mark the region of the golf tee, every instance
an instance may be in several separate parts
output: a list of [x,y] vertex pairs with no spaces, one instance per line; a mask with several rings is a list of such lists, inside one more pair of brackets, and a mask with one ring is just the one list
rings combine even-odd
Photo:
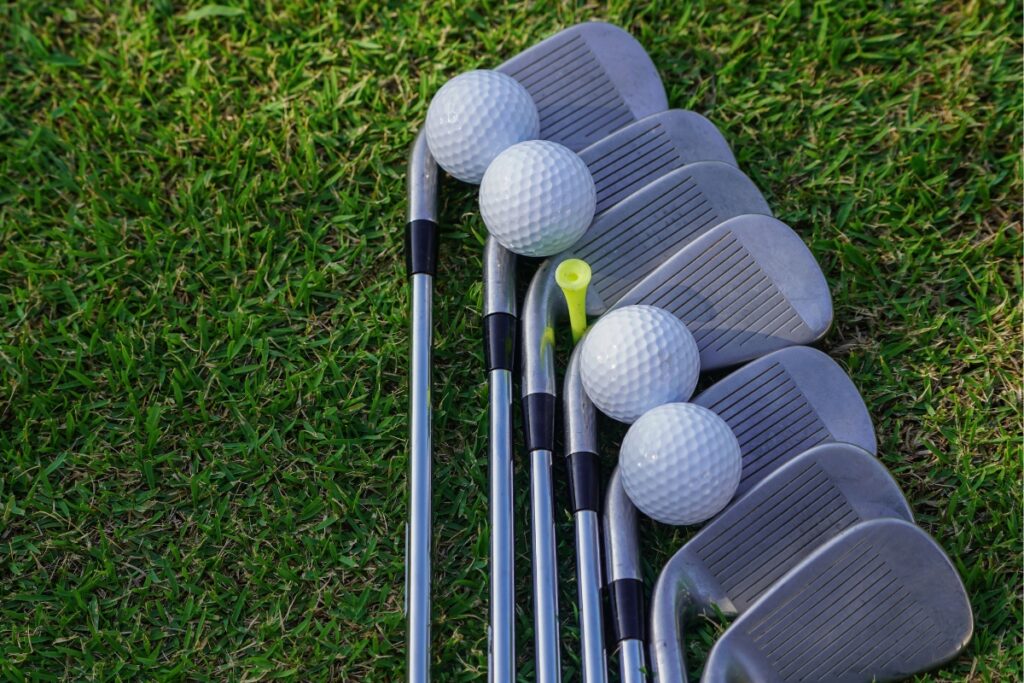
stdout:
[[591,279],[591,268],[586,262],[580,259],[567,259],[558,266],[555,272],[556,281],[562,291],[567,303],[573,340],[574,344],[578,342],[586,330],[587,326],[586,307],[586,292]]

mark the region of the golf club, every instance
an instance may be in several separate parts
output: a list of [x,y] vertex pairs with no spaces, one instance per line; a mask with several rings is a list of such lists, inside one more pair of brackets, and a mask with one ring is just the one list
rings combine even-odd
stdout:
[[[578,150],[622,126],[668,107],[660,77],[643,48],[625,30],[597,21],[571,27],[530,48],[498,68],[520,82],[532,96],[540,113],[541,135]],[[431,526],[432,522],[431,481],[432,464],[430,383],[432,335],[432,292],[438,252],[437,196],[438,169],[421,130],[411,150],[407,170],[409,214],[404,240],[411,296],[409,512],[406,549],[407,679],[417,682],[430,680],[430,598],[432,569]],[[511,534],[508,515],[493,531],[492,562],[497,562],[500,579],[492,590],[491,680],[511,680],[514,675],[514,636],[512,629]],[[488,341],[506,354],[492,359],[500,374],[491,378],[492,413],[510,405],[511,387],[504,361],[514,347],[515,324],[504,335]],[[505,465],[506,457],[494,449],[511,453],[511,444],[501,440],[502,433],[495,434],[492,415],[492,490],[492,500],[510,500],[511,468]],[[494,306],[485,313],[515,315],[514,280],[510,277],[486,296]],[[487,275],[510,273],[508,256],[491,249],[495,256]]]
[[719,611],[730,616],[744,611],[779,579],[817,548],[860,521],[890,517],[912,520],[912,514],[897,485],[883,465],[870,453],[850,444],[826,443],[805,452],[767,477],[709,523],[669,560],[660,574],[651,598],[651,651],[656,681],[675,682],[686,680],[683,652],[682,623],[690,614]]
[[[516,321],[515,282],[515,256],[490,237],[484,249],[484,322],[486,362],[489,380],[491,540],[491,610],[492,670],[512,676],[511,661],[514,656],[513,591],[511,417],[512,383],[511,371],[515,360]],[[735,165],[734,157],[721,133],[704,117],[690,111],[669,110],[646,117],[613,133],[582,150],[580,154],[595,179],[598,212],[605,211],[622,197],[677,168],[694,161],[717,161]]]
[[[700,162],[678,168],[629,196],[598,217],[578,243],[568,253],[547,260],[536,272],[524,301],[523,338],[523,406],[527,448],[530,452],[533,571],[536,620],[549,622],[537,631],[557,653],[557,582],[551,466],[554,443],[554,412],[556,392],[554,365],[554,328],[556,315],[565,307],[554,276],[559,262],[574,256],[587,260],[594,272],[586,298],[589,312],[603,312],[660,266],[668,265],[691,241],[721,222],[746,214],[771,214],[767,203],[749,178],[732,165],[720,162]],[[581,630],[584,679],[589,682],[605,680],[604,641],[599,629],[585,629]],[[590,623],[600,623],[600,611],[590,614],[591,600],[581,597],[581,618]],[[585,541],[579,534],[576,542],[598,544],[596,523]],[[580,596],[592,595],[591,587],[581,575]]]
[[[740,680],[774,683],[805,681],[828,681],[832,683],[865,683],[901,680],[943,664],[955,658],[967,645],[973,633],[973,616],[963,584],[946,554],[924,531],[901,519],[879,519],[855,525],[816,551],[767,592],[729,627],[710,652],[702,679],[706,683],[723,683]],[[661,677],[662,681],[686,680]]]
[[[769,354],[742,366],[692,398],[692,402],[710,409],[724,419],[738,439],[743,460],[742,477],[733,502],[738,501],[747,490],[794,457],[819,444],[838,441],[853,444],[872,454],[876,453],[876,437],[868,412],[859,392],[838,363],[823,352],[804,346],[792,346]],[[612,628],[619,650],[619,665],[623,682],[629,683],[644,682],[646,620],[637,523],[637,511],[623,489],[616,468],[608,484],[603,514],[604,545]],[[577,422],[576,410],[568,410],[569,392],[566,396],[566,424]]]

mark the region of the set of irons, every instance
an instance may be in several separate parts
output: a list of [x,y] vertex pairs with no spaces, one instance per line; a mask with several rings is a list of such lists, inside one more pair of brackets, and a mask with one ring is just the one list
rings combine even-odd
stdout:
[[[574,353],[563,380],[564,447],[574,515],[582,680],[597,683],[608,680],[608,653],[617,651],[622,681],[686,681],[682,626],[694,612],[740,615],[715,645],[703,670],[704,681],[892,681],[950,660],[968,643],[972,629],[971,610],[957,573],[941,549],[912,523],[910,507],[875,455],[876,436],[862,399],[842,369],[829,356],[806,346],[825,334],[833,317],[827,281],[811,253],[793,230],[776,218],[755,184],[738,169],[732,151],[715,126],[695,112],[669,109],[661,79],[641,45],[619,28],[595,21],[568,28],[498,67],[526,87],[540,112],[541,135],[577,151],[595,178],[598,212],[585,236],[569,252],[542,263],[531,281],[519,316],[513,255],[491,239],[485,249],[484,332],[489,385],[490,581],[489,673],[495,683],[516,679],[512,459],[513,372],[521,361],[523,422],[529,458],[535,678],[546,683],[562,680],[553,476],[557,399],[554,329],[564,306],[553,272],[565,257],[583,258],[594,271],[587,312],[597,316],[618,305],[651,304],[670,311],[686,324],[699,345],[702,372],[743,365],[692,399],[722,417],[738,437],[743,457],[742,479],[735,498],[669,561],[654,587],[647,615],[635,511],[615,474],[601,491],[596,411],[583,390]],[[408,681],[429,681],[431,542],[430,350],[432,281],[437,265],[437,169],[421,133],[410,154],[407,255],[412,307],[410,395],[410,522],[407,543]]]

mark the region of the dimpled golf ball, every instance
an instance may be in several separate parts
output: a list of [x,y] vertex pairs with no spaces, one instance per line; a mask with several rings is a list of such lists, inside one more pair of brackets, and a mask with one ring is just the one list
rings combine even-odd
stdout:
[[667,311],[653,306],[634,305],[612,310],[597,321],[584,338],[581,353],[581,378],[587,394],[598,409],[615,420],[630,424],[649,410],[663,404],[689,400],[695,387],[699,373],[699,352],[696,342],[684,323]]
[[479,184],[486,170],[495,157],[510,146],[539,136],[539,115],[536,105],[524,87],[512,77],[496,71],[478,70],[462,74],[450,80],[436,93],[429,106],[426,121],[426,137],[431,154],[440,166],[451,175],[465,182]]
[[692,403],[671,403],[652,409],[639,418],[629,429],[621,445],[619,465],[624,489],[637,508],[659,522],[675,525],[689,525],[701,523],[718,513],[735,494],[741,476],[741,453],[738,441],[727,424],[712,411]]
[[593,218],[596,205],[596,192],[593,179],[586,165],[578,155],[558,143],[536,140],[513,145],[497,156],[488,168],[481,184],[479,201],[482,217],[490,233],[502,246],[517,254],[534,257],[550,256],[569,248],[585,233]]

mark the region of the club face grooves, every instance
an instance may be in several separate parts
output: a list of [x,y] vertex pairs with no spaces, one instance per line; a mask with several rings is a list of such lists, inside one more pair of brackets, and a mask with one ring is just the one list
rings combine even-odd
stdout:
[[811,554],[782,581],[765,593],[760,601],[734,623],[711,651],[704,680],[724,681],[727,669],[763,681],[855,681],[903,679],[951,660],[965,647],[973,632],[973,620],[966,594],[954,567],[939,546],[918,528],[901,519],[878,519],[855,525]]
[[770,209],[753,182],[732,165],[716,161],[689,164],[674,170],[633,194],[597,218],[571,252],[591,265],[594,274],[590,291],[604,306],[609,306],[705,232],[727,219],[749,213],[769,213]]
[[551,37],[500,66],[498,70],[512,76],[526,88],[537,105],[540,116],[540,133],[542,138],[557,142],[577,151],[639,118],[667,109],[667,101],[660,78],[645,51],[628,33],[616,27],[599,22],[590,22],[575,26]]
[[696,544],[693,551],[717,579],[737,610],[742,611],[789,569],[824,540],[855,524],[860,518],[823,468],[814,460],[799,464],[793,476],[764,492],[756,504],[748,507],[744,516],[731,518],[711,535]]
[[724,222],[694,240],[689,247],[667,261],[621,298],[618,305],[643,303],[663,307],[684,322],[693,334],[701,353],[701,369],[712,369],[739,363],[787,346],[812,343],[823,335],[831,321],[831,300],[828,288],[813,256],[791,229],[783,223],[765,215],[744,215]]

